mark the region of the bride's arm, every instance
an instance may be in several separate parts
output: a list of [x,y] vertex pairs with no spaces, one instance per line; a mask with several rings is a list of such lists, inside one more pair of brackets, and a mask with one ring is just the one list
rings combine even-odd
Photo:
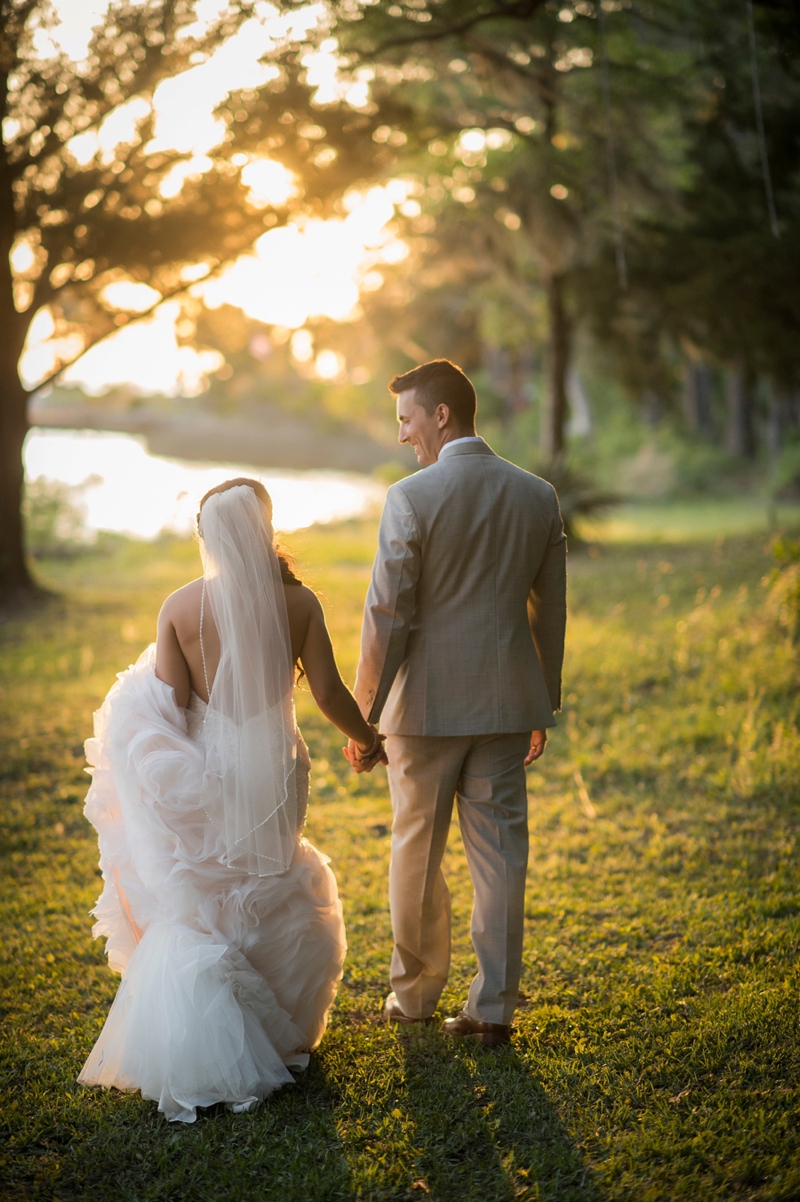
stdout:
[[163,605],[159,615],[156,649],[156,665],[155,670],[157,678],[173,688],[177,705],[182,708],[188,707],[191,686],[189,668],[180,646],[172,619],[171,612],[171,596]]
[[308,589],[309,619],[304,641],[299,657],[315,701],[324,716],[349,738],[354,739],[361,750],[366,750],[373,746],[375,739],[373,729],[365,720],[352,694],[342,680],[336,663],[322,608],[317,598]]

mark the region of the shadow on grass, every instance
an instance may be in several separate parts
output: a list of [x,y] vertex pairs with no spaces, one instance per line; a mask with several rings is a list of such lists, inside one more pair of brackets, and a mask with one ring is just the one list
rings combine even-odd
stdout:
[[471,1042],[450,1041],[438,1033],[428,1032],[405,1036],[405,1051],[408,1117],[415,1122],[419,1170],[416,1197],[426,1192],[438,1202],[505,1202],[514,1199],[540,1199],[555,1202],[600,1202],[605,1195],[594,1180],[573,1140],[542,1087],[513,1048],[487,1049]]
[[9,624],[25,621],[47,614],[48,609],[52,609],[64,601],[63,593],[56,588],[33,582],[30,587],[22,588],[0,589],[0,634],[5,635]]
[[281,1089],[252,1115],[230,1115],[220,1106],[199,1110],[196,1124],[168,1124],[152,1102],[143,1102],[139,1096],[75,1087],[60,1114],[38,1128],[34,1144],[27,1149],[28,1172],[16,1173],[15,1196],[33,1199],[58,1199],[63,1202],[107,1202],[112,1198],[125,1202],[233,1202],[243,1199],[273,1199],[288,1202],[349,1202],[353,1195],[347,1163],[340,1144],[333,1115],[335,1100],[320,1064],[313,1057],[307,1072],[298,1075],[296,1086]]

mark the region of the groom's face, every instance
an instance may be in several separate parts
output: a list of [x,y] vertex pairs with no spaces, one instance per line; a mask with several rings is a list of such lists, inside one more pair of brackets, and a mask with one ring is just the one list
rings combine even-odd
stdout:
[[399,394],[397,398],[397,415],[399,426],[398,440],[402,444],[409,443],[414,449],[419,464],[423,467],[436,463],[443,440],[442,429],[448,418],[440,412],[447,407],[441,406],[437,407],[433,414],[429,415],[424,407],[416,402],[414,388]]

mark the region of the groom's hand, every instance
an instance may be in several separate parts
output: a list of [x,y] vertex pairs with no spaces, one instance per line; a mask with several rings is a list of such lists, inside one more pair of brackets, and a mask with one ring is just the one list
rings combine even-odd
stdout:
[[532,732],[531,736],[530,747],[524,761],[524,766],[528,766],[536,760],[540,758],[544,752],[547,738],[547,730],[537,730]]

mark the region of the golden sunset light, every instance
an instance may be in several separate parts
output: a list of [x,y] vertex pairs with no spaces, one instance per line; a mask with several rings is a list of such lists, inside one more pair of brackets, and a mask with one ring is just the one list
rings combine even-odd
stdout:
[[[236,306],[258,321],[298,330],[309,318],[323,316],[342,322],[356,308],[361,287],[381,287],[380,263],[400,261],[408,249],[386,229],[398,204],[403,203],[407,191],[401,180],[384,187],[375,187],[362,194],[350,194],[345,202],[350,211],[342,220],[313,220],[268,231],[258,240],[252,254],[242,256],[221,275],[192,289],[212,309],[226,303]],[[200,351],[178,343],[176,325],[180,317],[180,303],[168,300],[151,315],[101,341],[63,373],[63,381],[97,394],[114,385],[128,383],[145,393],[196,395],[205,385],[209,374],[222,366],[224,359],[217,351]],[[50,311],[43,309],[33,321],[20,369],[31,386],[50,373],[60,357],[80,351],[79,338],[56,339]],[[160,295],[146,284],[121,281],[107,286],[103,296],[110,307],[135,313],[150,308]],[[269,176],[282,187],[282,178],[277,172]],[[262,161],[258,166],[282,168]]]
[[[342,219],[298,221],[263,234],[252,250],[207,283],[199,283],[191,290],[211,309],[230,303],[256,320],[294,330],[316,316],[343,322],[355,311],[362,286],[372,290],[381,285],[380,262],[399,262],[408,250],[387,228],[397,207],[406,202],[407,186],[400,180],[345,197]],[[206,61],[159,84],[154,93],[155,137],[147,149],[176,150],[191,156],[168,172],[159,189],[165,201],[179,194],[186,180],[209,169],[207,153],[224,135],[224,126],[212,113],[232,88],[257,87],[275,70],[258,60],[280,42],[301,36],[322,18],[322,6],[313,4],[283,16],[272,4],[260,3],[250,19]],[[166,302],[151,315],[96,344],[60,377],[96,395],[115,385],[129,384],[143,393],[195,396],[224,361],[220,354],[179,345],[175,327],[181,313],[178,302]],[[136,123],[150,112],[150,102],[139,96],[114,110],[95,131],[77,134],[69,141],[69,151],[80,164],[113,162],[116,147],[136,137]],[[36,44],[43,55],[59,47],[79,61],[85,54],[91,29],[106,7],[90,0],[62,0],[54,5],[60,21],[52,30],[39,29]],[[80,352],[79,337],[56,338],[50,312],[44,308],[32,322],[21,363],[21,374],[30,387],[53,371],[59,360]],[[296,189],[291,173],[278,162],[241,156],[237,162],[255,207],[284,204]],[[322,104],[344,94],[354,108],[367,102],[369,85],[363,80],[343,89],[337,78],[336,42],[330,39],[306,59],[309,82]],[[106,287],[103,298],[110,308],[130,313],[146,311],[158,301],[160,295],[146,284],[118,281]],[[321,378],[332,378],[340,370],[335,352],[324,352],[316,367]],[[226,7],[212,0],[197,4],[198,28]],[[25,271],[35,251],[24,241],[15,247],[14,269]]]
[[0,1160],[7,1197],[308,1202],[429,1199],[433,1202],[785,1202],[800,1198],[798,1051],[800,897],[800,4],[784,0],[0,0],[0,246],[0,532],[0,924],[7,1138]]

